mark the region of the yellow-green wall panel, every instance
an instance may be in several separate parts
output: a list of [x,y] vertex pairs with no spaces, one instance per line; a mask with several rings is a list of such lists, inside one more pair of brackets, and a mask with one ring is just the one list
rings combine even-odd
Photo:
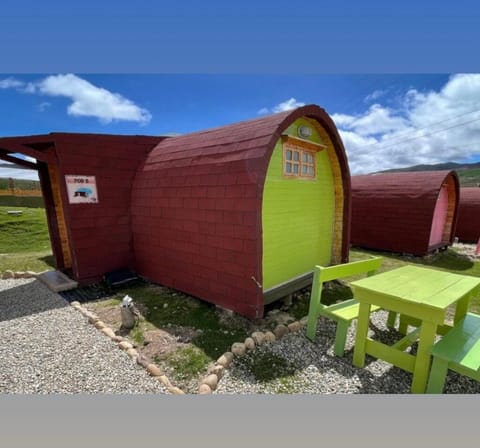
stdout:
[[[316,176],[315,180],[284,178],[283,173],[283,155],[281,139],[276,144],[269,165],[264,187],[262,211],[263,245],[263,287],[264,291],[313,270],[314,265],[319,264],[330,265],[332,247],[334,212],[334,182],[329,158],[326,149],[316,153]],[[323,142],[311,122],[305,119],[298,119],[286,132],[293,136],[297,136],[297,129],[300,124],[305,124],[314,130],[309,140],[319,143]]]

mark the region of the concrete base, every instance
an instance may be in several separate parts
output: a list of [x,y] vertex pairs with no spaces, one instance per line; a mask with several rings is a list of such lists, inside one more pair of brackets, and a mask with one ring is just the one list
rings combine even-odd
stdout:
[[48,271],[38,275],[38,280],[42,281],[49,289],[55,292],[64,291],[76,288],[79,284],[77,282],[72,280],[60,271]]

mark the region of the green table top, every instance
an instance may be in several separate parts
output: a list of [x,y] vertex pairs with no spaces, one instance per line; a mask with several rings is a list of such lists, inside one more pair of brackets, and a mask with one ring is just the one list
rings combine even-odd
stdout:
[[427,307],[433,310],[444,310],[477,288],[480,294],[480,278],[420,267],[408,265],[403,267],[362,279],[351,283],[356,299],[361,300],[373,295],[397,300],[409,305]]

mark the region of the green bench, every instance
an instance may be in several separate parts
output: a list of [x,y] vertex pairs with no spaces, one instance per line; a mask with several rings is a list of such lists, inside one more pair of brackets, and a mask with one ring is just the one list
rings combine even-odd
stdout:
[[429,380],[426,393],[442,393],[448,369],[476,380],[480,382],[480,315],[471,313],[467,313],[467,315],[461,320],[439,341],[432,347],[431,352],[433,359]]
[[[334,280],[355,275],[364,274],[368,276],[374,275],[381,266],[382,257],[374,257],[370,259],[327,267],[319,266],[315,266],[310,300],[306,334],[309,339],[313,341],[315,337],[318,318],[320,316],[324,316],[333,320],[337,323],[334,349],[334,353],[341,358],[344,354],[346,338],[349,327],[352,321],[358,317],[359,307],[359,303],[355,298],[339,303],[327,306],[321,303],[321,298],[323,283]],[[396,313],[389,313],[388,325],[393,326],[396,317]],[[372,306],[372,311],[379,310],[378,306]]]

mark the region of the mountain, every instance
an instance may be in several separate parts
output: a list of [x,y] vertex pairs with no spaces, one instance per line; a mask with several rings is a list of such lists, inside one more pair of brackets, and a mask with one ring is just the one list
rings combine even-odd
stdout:
[[397,172],[428,171],[447,170],[455,170],[459,177],[461,187],[472,187],[480,186],[480,162],[472,163],[462,163],[449,162],[445,163],[428,165],[417,165],[409,167],[396,169],[392,169],[381,171],[382,173]]
[[380,172],[400,172],[423,171],[451,170],[465,170],[480,169],[480,162],[474,163],[463,163],[448,162],[444,163],[428,165],[417,165],[409,167],[403,168],[385,170]]

